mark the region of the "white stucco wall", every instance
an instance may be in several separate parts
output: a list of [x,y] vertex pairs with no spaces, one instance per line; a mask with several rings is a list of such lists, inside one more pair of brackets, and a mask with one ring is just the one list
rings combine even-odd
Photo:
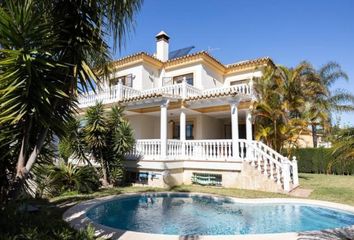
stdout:
[[172,70],[159,69],[147,63],[142,63],[135,65],[122,69],[114,73],[109,77],[114,78],[127,75],[132,74],[133,78],[133,88],[141,90],[144,89],[155,88],[167,85],[173,84],[172,77],[178,76],[186,74],[193,73],[194,81],[194,86],[200,89],[205,89],[218,87],[225,86],[229,86],[232,81],[248,80],[254,77],[260,77],[262,74],[261,70],[240,72],[239,73],[229,74],[224,76],[208,65],[199,63],[184,66],[172,69]]
[[137,139],[155,139],[160,138],[160,121],[158,117],[143,115],[134,115],[132,116],[128,116],[126,117],[134,131],[134,137]]
[[204,65],[201,65],[201,82],[200,84],[202,89],[214,88],[223,86],[223,75],[219,73],[210,67],[206,65],[202,64]]
[[159,77],[159,71],[155,68],[152,66],[148,64],[143,64],[142,71],[142,75],[143,77],[142,82],[141,89],[146,89],[159,87],[159,81],[158,83]]
[[223,120],[222,120],[205,115],[200,115],[196,117],[195,132],[195,139],[223,139],[224,137],[224,124]]

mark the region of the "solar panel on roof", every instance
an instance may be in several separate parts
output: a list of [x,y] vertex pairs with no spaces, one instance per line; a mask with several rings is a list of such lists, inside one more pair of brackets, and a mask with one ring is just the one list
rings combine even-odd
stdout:
[[189,46],[191,47],[188,47],[176,50],[169,52],[169,59],[172,59],[184,56],[189,54],[192,49],[196,47],[192,46]]

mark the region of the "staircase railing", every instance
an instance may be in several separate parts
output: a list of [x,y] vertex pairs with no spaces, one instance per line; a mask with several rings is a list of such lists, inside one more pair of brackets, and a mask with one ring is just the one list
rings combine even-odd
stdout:
[[277,152],[276,151],[265,144],[259,141],[253,141],[256,146],[263,152],[269,155],[275,160],[281,163],[288,168],[289,174],[289,178],[294,187],[298,186],[299,184],[298,173],[298,169],[296,157],[293,157],[293,160],[291,161],[286,157]]

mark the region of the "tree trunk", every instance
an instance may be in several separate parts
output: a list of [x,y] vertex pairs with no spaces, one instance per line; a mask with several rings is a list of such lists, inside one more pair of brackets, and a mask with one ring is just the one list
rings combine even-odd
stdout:
[[30,133],[32,125],[32,117],[30,117],[29,120],[28,126],[25,126],[23,138],[22,139],[20,152],[18,157],[18,161],[16,167],[16,178],[18,177],[22,177],[23,173],[24,174],[22,171],[25,167],[26,162],[26,158],[28,149],[28,144],[30,136]]
[[26,136],[24,135],[22,139],[21,147],[16,166],[16,178],[20,178],[22,177],[24,173],[22,171],[25,167],[25,154],[26,156],[25,150],[26,140]]
[[273,120],[274,135],[274,149],[279,152],[277,148],[277,127],[276,120]]
[[17,165],[17,173],[11,188],[10,187],[9,196],[12,200],[13,199],[17,198],[28,176],[28,174],[33,166],[37,159],[37,157],[43,146],[48,132],[48,128],[44,128],[46,129],[43,129],[29,158],[27,161],[25,167],[24,165],[25,161],[23,160],[26,159],[22,157],[22,148],[24,149],[27,147],[25,143],[21,147],[21,151],[19,157],[19,159]]
[[109,185],[108,175],[106,165],[102,159],[101,160],[101,165],[103,177],[103,181],[102,182],[103,186],[105,186],[105,187]]
[[317,148],[317,144],[318,146],[317,141],[318,143],[317,136],[317,128],[316,124],[313,123],[311,126],[312,127],[312,131],[313,147],[316,148]]
[[47,126],[45,129],[43,129],[32,152],[26,164],[26,171],[29,172],[32,168],[37,159],[38,155],[40,152],[44,144],[45,140],[47,136],[48,130]]
[[102,153],[101,151],[100,154],[100,158],[102,171],[103,179],[103,183],[102,181],[103,186],[108,186],[110,184],[109,181],[108,173],[106,164],[103,158]]

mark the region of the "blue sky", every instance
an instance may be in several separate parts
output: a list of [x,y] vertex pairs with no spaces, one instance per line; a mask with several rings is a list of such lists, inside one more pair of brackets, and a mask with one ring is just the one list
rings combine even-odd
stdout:
[[[155,52],[154,36],[162,29],[170,35],[170,50],[181,48],[193,45],[199,50],[213,49],[210,53],[223,63],[228,64],[233,62],[267,56],[271,57],[276,63],[288,66],[294,66],[303,60],[309,60],[316,68],[331,60],[338,62],[350,77],[350,82],[340,81],[333,87],[346,89],[354,94],[354,0],[299,0],[295,1],[269,0],[186,0],[145,0],[141,10],[137,15],[135,31],[129,35],[124,48],[113,56],[117,58],[139,51]],[[354,113],[341,115],[341,125],[354,125]]]

